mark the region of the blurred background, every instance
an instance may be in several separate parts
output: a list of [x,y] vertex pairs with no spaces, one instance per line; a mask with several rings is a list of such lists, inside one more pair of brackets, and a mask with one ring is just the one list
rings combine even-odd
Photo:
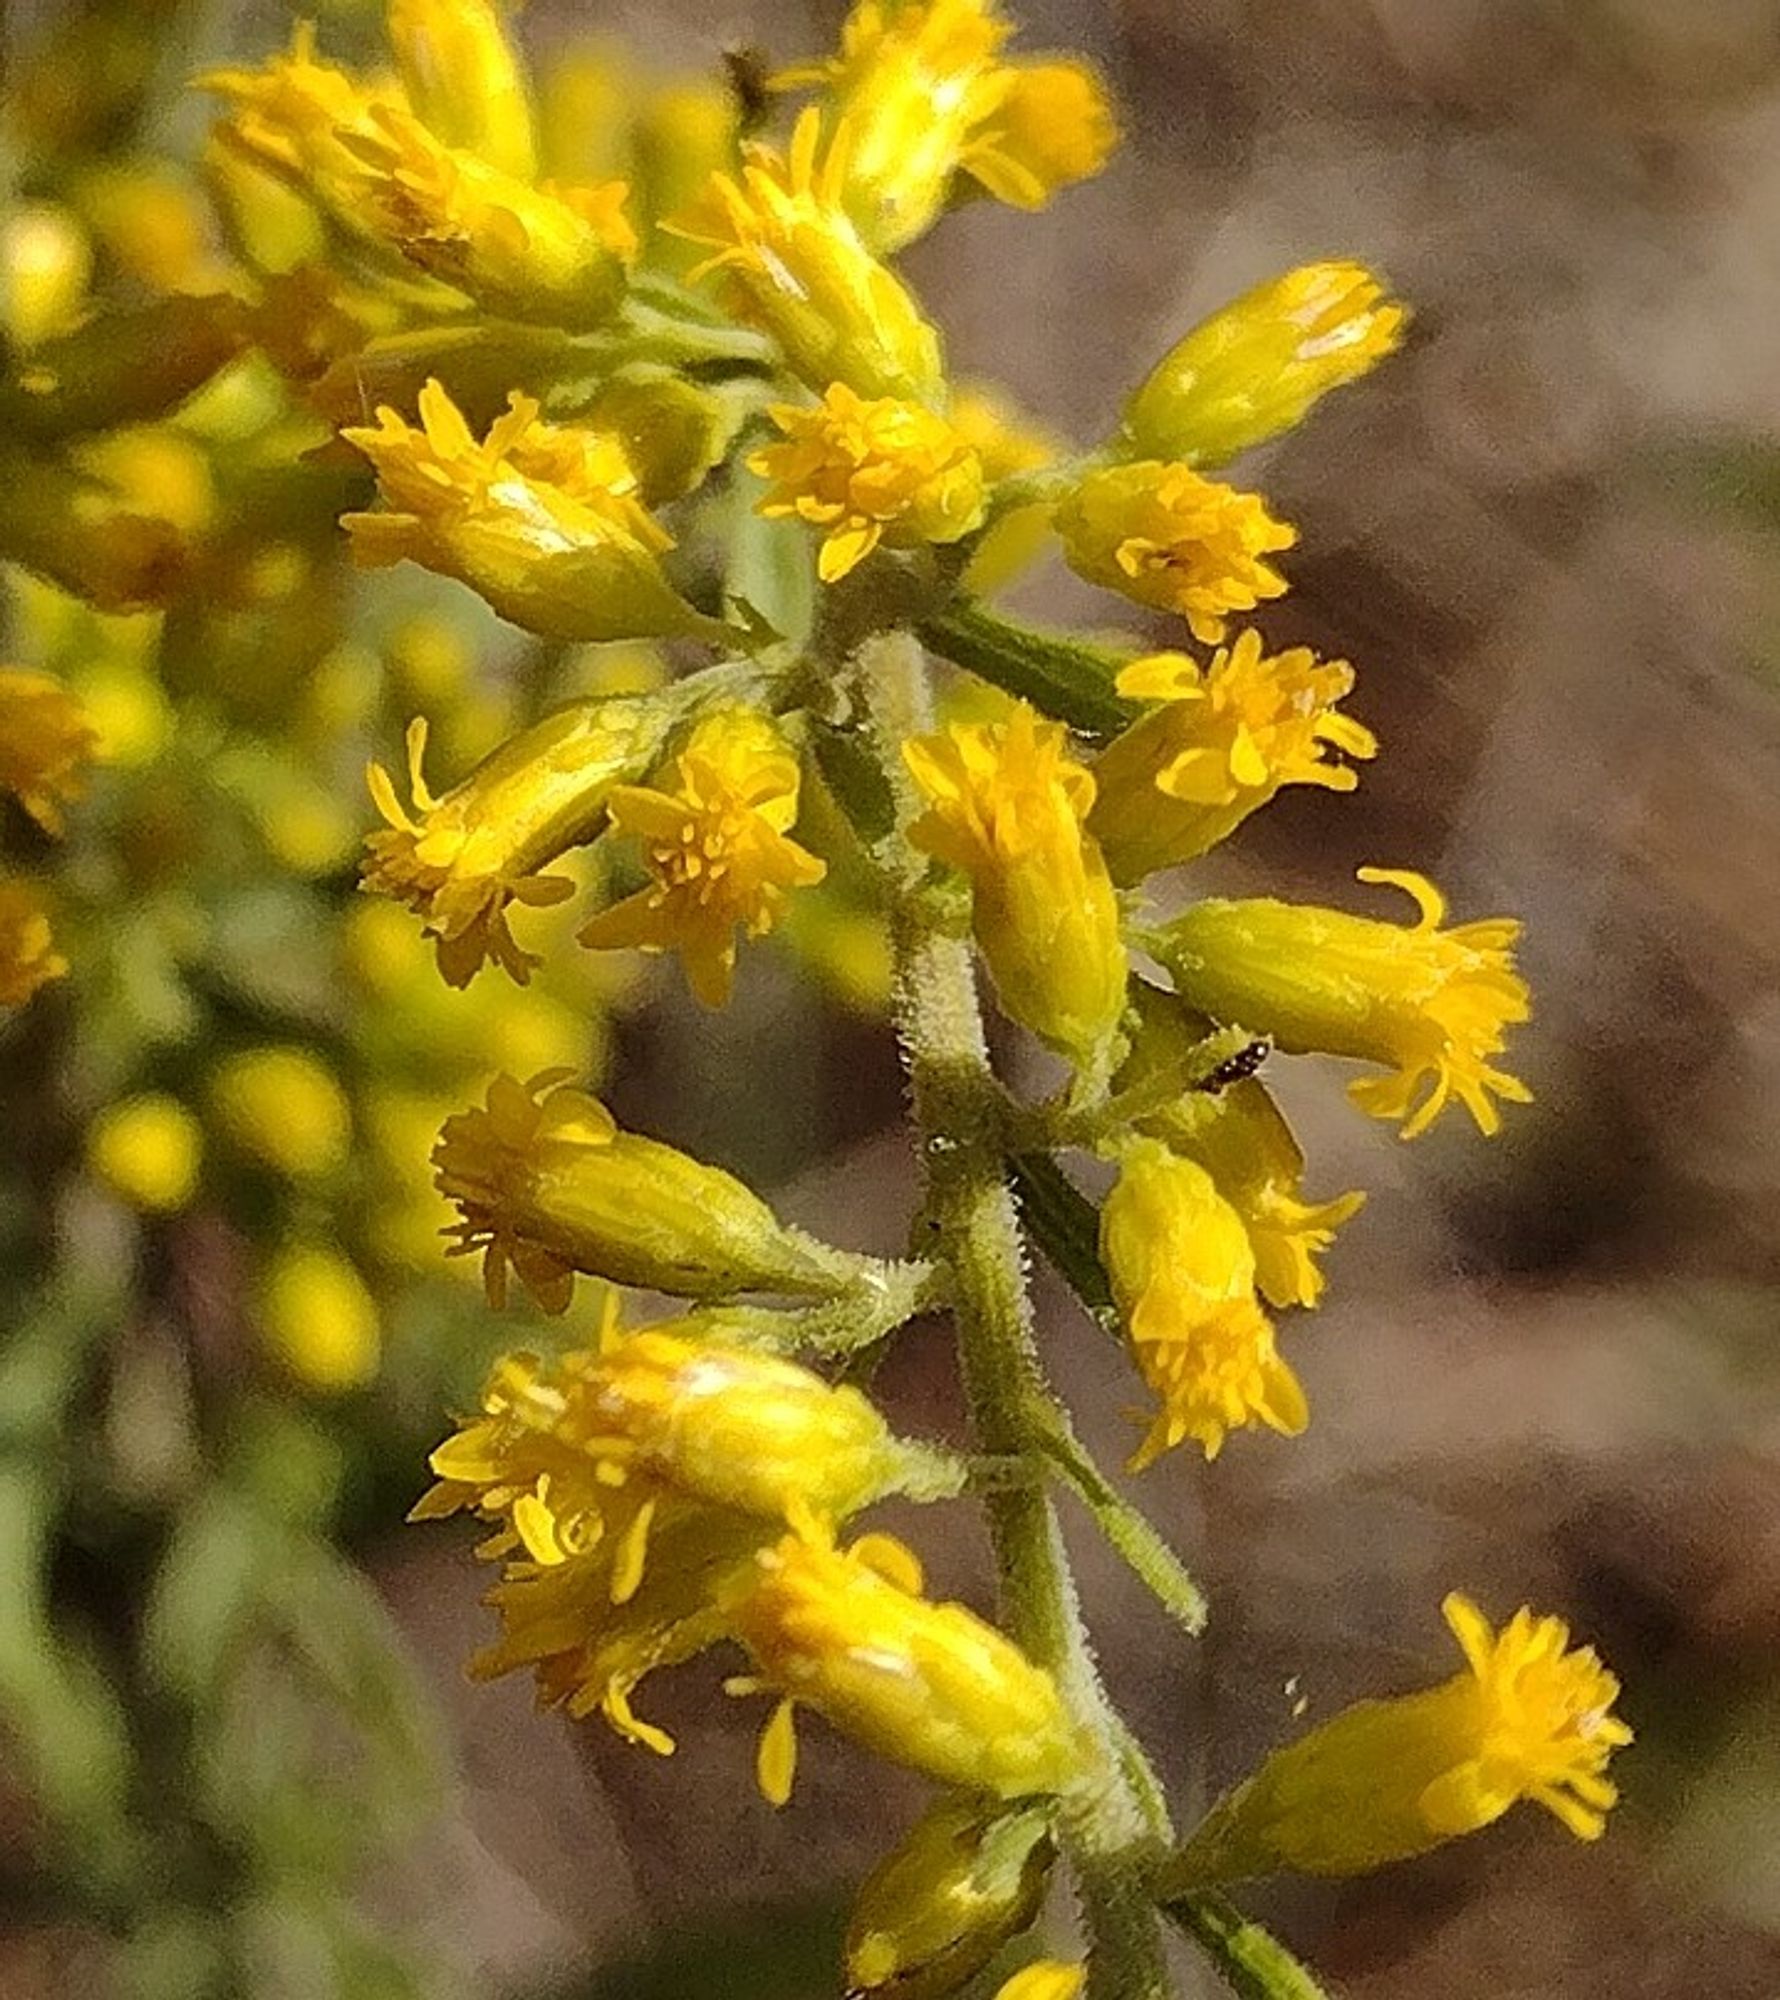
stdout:
[[[1129,141],[1108,172],[1037,218],[975,206],[909,255],[962,374],[996,378],[1048,429],[1087,442],[1180,329],[1278,268],[1337,254],[1379,266],[1418,312],[1408,352],[1242,471],[1302,533],[1270,633],[1351,658],[1384,752],[1353,799],[1290,792],[1204,871],[1211,886],[1343,902],[1360,863],[1426,868],[1464,915],[1521,913],[1538,1013],[1515,1053],[1538,1098],[1491,1146],[1451,1121],[1413,1148],[1348,1111],[1333,1073],[1276,1061],[1319,1191],[1373,1191],[1332,1259],[1329,1302],[1292,1346],[1316,1415],[1303,1441],[1241,1436],[1213,1468],[1166,1460],[1135,1491],[1212,1591],[1210,1633],[1190,1649],[1088,1534],[1076,1544],[1108,1679],[1163,1768],[1183,1819],[1308,1714],[1449,1672],[1442,1592],[1563,1612],[1621,1674],[1638,1743],[1615,1763],[1626,1801],[1597,1849],[1530,1812],[1426,1859],[1346,1886],[1271,1886],[1245,1899],[1351,1997],[1771,2000],[1780,1989],[1780,895],[1780,8],[1747,0],[1024,0],[1025,46],[1086,49],[1114,83]],[[406,571],[353,583],[331,524],[363,489],[354,469],[292,461],[313,439],[267,379],[233,368],[169,423],[115,429],[55,461],[113,508],[59,541],[15,517],[48,447],[0,413],[9,659],[58,671],[100,730],[100,770],[60,844],[9,821],[9,841],[51,883],[70,972],[0,1034],[0,1994],[551,2000],[826,1994],[846,1889],[914,1814],[920,1787],[812,1732],[796,1805],[774,1817],[750,1785],[752,1722],[697,1669],[663,1685],[671,1763],[533,1711],[526,1685],[468,1686],[461,1663],[486,1635],[466,1529],[401,1527],[432,1444],[495,1350],[527,1337],[438,1259],[425,1147],[495,1067],[590,1066],[620,1118],[764,1180],[787,1215],[854,1246],[895,1251],[914,1196],[876,932],[839,890],[807,936],[750,955],[731,1010],[701,1014],[673,976],[557,951],[538,986],[445,992],[406,915],[352,895],[366,750],[395,762],[409,713],[433,715],[435,779],[450,780],[540,702],[660,674],[637,649],[539,650],[451,587]],[[208,290],[209,239],[187,174],[207,113],[170,83],[222,55],[256,61],[289,34],[281,6],[39,3],[7,10],[8,254],[74,212],[100,279],[169,301]],[[741,45],[786,62],[832,46],[839,5],[531,3],[522,28],[582,138]],[[1108,1463],[1129,1448],[1132,1385],[1042,1276],[1045,1353]],[[900,1421],[943,1434],[957,1422],[943,1336],[906,1341],[882,1380]],[[941,1587],[986,1605],[985,1551],[953,1508],[917,1533]],[[1010,599],[1033,619],[1106,626],[1109,601],[1041,568]],[[132,614],[126,566],[181,565],[166,611]],[[318,10],[343,54],[370,42],[374,9]]]

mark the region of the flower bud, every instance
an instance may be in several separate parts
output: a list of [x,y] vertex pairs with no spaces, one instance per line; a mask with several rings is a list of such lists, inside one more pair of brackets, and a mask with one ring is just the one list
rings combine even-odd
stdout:
[[506,31],[496,0],[390,0],[385,27],[412,107],[434,136],[446,145],[474,152],[505,173],[529,181],[537,170],[530,107],[522,63]]
[[1005,723],[959,725],[904,745],[905,760],[930,809],[910,829],[915,845],[969,874],[973,888],[973,929],[1005,1013],[1077,1063],[1092,1061],[1113,1035],[1124,1007],[1127,967],[1114,891],[1097,845],[1082,827],[1094,799],[1094,779],[1068,752],[1065,730],[1020,703]]
[[795,1771],[794,1704],[804,1702],[875,1753],[955,1786],[1008,1799],[1060,1790],[1080,1775],[1082,1755],[1054,1682],[1005,1637],[960,1604],[934,1604],[920,1595],[921,1571],[910,1550],[884,1536],[869,1537],[843,1552],[809,1524],[761,1552],[726,1592],[722,1605],[731,1630],[753,1656],[760,1678],[743,1686],[776,1690],[781,1700],[762,1738],[758,1769],[762,1793],[775,1805],[788,1800]]
[[862,1883],[848,1927],[844,1957],[850,2000],[945,2000],[966,1985],[1009,1940],[1028,1929],[1040,1912],[1055,1855],[1049,1810],[1036,1804],[1008,1808],[969,1795],[942,1797]]
[[0,326],[19,348],[28,348],[49,337],[67,331],[78,318],[91,276],[93,253],[91,243],[78,217],[69,209],[50,202],[20,202],[0,224]]
[[185,1207],[195,1191],[202,1154],[202,1136],[197,1121],[179,1101],[162,1093],[144,1093],[113,1104],[100,1113],[87,1133],[87,1160],[95,1174],[125,1201],[145,1213],[167,1213]]
[[330,1249],[313,1245],[279,1251],[261,1280],[258,1304],[260,1328],[269,1349],[299,1382],[316,1391],[333,1395],[365,1386],[377,1373],[381,1344],[380,1319],[375,1301],[352,1262]]
[[297,1181],[325,1178],[344,1164],[351,1143],[351,1112],[344,1090],[327,1066],[305,1050],[287,1047],[267,1047],[242,1051],[224,1059],[215,1072],[211,1088],[211,1102],[223,1130],[236,1145],[278,1173]]
[[1491,1824],[1523,1798],[1542,1804],[1581,1840],[1598,1839],[1618,1792],[1603,1773],[1613,1750],[1633,1740],[1631,1730],[1611,1714],[1620,1686],[1591,1648],[1570,1649],[1567,1625],[1524,1608],[1498,1633],[1471,1601],[1455,1592],[1444,1601],[1443,1615],[1465,1654],[1465,1670],[1423,1693],[1358,1702],[1267,1758],[1253,1776],[1218,1803],[1163,1878],[1166,1895],[1284,1869],[1325,1876],[1353,1875],[1404,1859]]
[[1268,1036],[1289,1053],[1319,1051],[1383,1065],[1395,1074],[1349,1085],[1349,1098],[1374,1116],[1401,1120],[1406,1140],[1426,1130],[1455,1095],[1487,1136],[1500,1128],[1496,1099],[1526,1103],[1531,1094],[1519,1080],[1491,1066],[1509,1027],[1529,1018],[1529,990],[1513,964],[1519,921],[1499,917],[1444,930],[1445,901],[1426,878],[1411,872],[1366,868],[1358,879],[1399,887],[1418,904],[1419,920],[1409,928],[1314,906],[1289,905],[1272,899],[1198,902],[1155,935],[1156,951],[1183,999],[1218,1020]]
[[1157,365],[1126,405],[1121,443],[1132,458],[1178,460],[1212,469],[1299,423],[1326,393],[1367,373],[1400,346],[1409,315],[1365,266],[1348,260],[1305,265],[1259,285],[1194,328]]
[[562,1072],[546,1072],[525,1086],[504,1075],[490,1085],[485,1106],[447,1119],[433,1154],[438,1189],[459,1207],[457,1254],[482,1253],[491,1303],[504,1305],[508,1265],[547,1312],[567,1309],[576,1272],[692,1297],[752,1291],[821,1296],[840,1290],[857,1269],[856,1261],[780,1224],[765,1203],[734,1176],[669,1147],[620,1129],[601,1103],[564,1083]]

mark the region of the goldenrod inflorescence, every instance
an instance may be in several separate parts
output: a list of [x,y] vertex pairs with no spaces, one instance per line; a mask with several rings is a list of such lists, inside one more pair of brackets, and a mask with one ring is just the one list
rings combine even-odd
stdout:
[[[535,82],[498,0],[388,0],[389,66],[355,73],[302,28],[285,52],[201,79],[222,105],[206,167],[223,249],[190,248],[163,318],[97,366],[81,341],[82,237],[38,217],[10,340],[103,443],[45,454],[29,517],[0,498],[0,551],[106,609],[202,601],[324,769],[367,736],[375,813],[335,975],[354,1025],[341,1031],[327,979],[249,1022],[224,1003],[202,1080],[139,1079],[89,1120],[84,1157],[109,1199],[164,1232],[237,1180],[278,1219],[244,1291],[267,1357],[316,1396],[373,1383],[393,1319],[388,1282],[442,1231],[498,1311],[538,1309],[432,1463],[416,1518],[477,1517],[498,1633],[473,1672],[532,1671],[541,1699],[663,1755],[675,1745],[633,1702],[646,1676],[727,1648],[732,1692],[771,1698],[756,1765],[766,1799],[791,1797],[800,1709],[936,1787],[934,1803],[865,1885],[845,1950],[852,1993],[933,2000],[1002,1975],[1001,2000],[1161,2000],[1163,1910],[1274,1867],[1339,1874],[1416,1853],[1534,1799],[1590,1839],[1612,1804],[1616,1683],[1558,1621],[1523,1612],[1496,1634],[1464,1597],[1447,1600],[1467,1671],[1427,1693],[1360,1705],[1272,1756],[1177,1847],[1143,1755],[1101,1688],[1051,1504],[1059,1480],[1184,1624],[1204,1614],[1180,1562],[1089,1457],[1045,1379],[1025,1288],[1027,1242],[1049,1255],[1120,1344],[1104,1351],[1148,1393],[1134,1469],[1192,1442],[1208,1458],[1302,1433],[1312,1412],[1293,1359],[1361,1193],[1320,1195],[1273,1088],[1276,1055],[1363,1064],[1353,1103],[1418,1137],[1456,1100],[1486,1135],[1530,1092],[1502,1063],[1530,1008],[1511,918],[1446,923],[1442,897],[1415,872],[1361,870],[1416,901],[1412,925],[1263,897],[1203,897],[1192,870],[1289,786],[1352,793],[1380,745],[1349,709],[1361,669],[1267,634],[1298,530],[1222,469],[1394,353],[1409,315],[1365,265],[1331,260],[1283,273],[1183,334],[1088,450],[1047,437],[989,390],[952,382],[939,329],[895,258],[968,201],[1036,211],[1104,167],[1119,135],[1108,88],[1085,60],[1021,52],[999,0],[856,0],[832,53],[758,78],[744,106],[707,83],[645,84],[583,51]],[[644,954],[716,1009],[771,951],[816,968],[870,964],[850,995],[888,996],[907,1059],[926,1190],[911,1256],[886,1261],[818,1240],[725,1166],[626,1128],[602,1102],[599,1004]],[[14,1009],[101,944],[62,926],[50,840],[80,818],[89,762],[153,767],[166,721],[115,628],[91,697],[39,665],[0,668],[0,781],[29,873],[0,874],[0,1005]],[[963,1452],[900,1437],[862,1385],[883,1342],[938,1309],[956,1325],[971,1443]],[[883,1499],[947,1501],[970,1489],[990,1512],[1001,1589],[996,1616],[929,1594],[912,1548],[858,1519]],[[346,889],[338,796],[233,747],[214,771],[293,874]],[[264,465],[302,463],[331,541],[395,607],[392,634],[282,656],[347,590],[274,505],[236,531]],[[1154,615],[1144,638],[1115,648],[1034,632],[989,600],[1045,543],[1081,577]],[[1085,1955],[1014,1966],[1060,1861],[1081,1887]],[[1023,1098],[992,1067],[977,977],[1057,1085]],[[280,955],[277,912],[252,904],[216,986],[251,985]],[[128,863],[147,873],[187,830],[150,795]],[[622,1332],[616,1287],[669,1295],[676,1316]],[[1075,1155],[1111,1176],[1099,1210],[1059,1163]],[[407,723],[405,797],[386,764]]]

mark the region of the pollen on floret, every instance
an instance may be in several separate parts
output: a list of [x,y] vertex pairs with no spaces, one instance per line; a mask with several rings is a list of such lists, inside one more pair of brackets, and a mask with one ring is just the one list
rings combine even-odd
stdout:
[[789,837],[798,814],[801,780],[798,759],[769,717],[737,708],[703,717],[656,786],[623,786],[609,800],[613,828],[640,840],[652,885],[591,919],[579,935],[593,949],[635,948],[678,953],[695,995],[709,1007],[725,1005],[734,979],[739,933],[758,938],[777,925],[791,892],[822,880],[826,865]]
[[1055,520],[1069,563],[1085,578],[1153,608],[1180,614],[1202,644],[1223,643],[1231,617],[1284,594],[1288,584],[1266,558],[1295,545],[1296,529],[1271,517],[1262,499],[1205,478],[1183,463],[1145,461],[1108,467],[1088,475],[1061,503]]
[[748,468],[773,484],[758,510],[769,518],[801,519],[823,535],[818,567],[823,582],[838,582],[883,543],[896,548],[957,541],[981,524],[985,509],[984,471],[976,450],[943,418],[917,403],[897,398],[864,399],[843,383],[835,383],[815,408],[781,404],[770,412],[786,438],[751,455]]

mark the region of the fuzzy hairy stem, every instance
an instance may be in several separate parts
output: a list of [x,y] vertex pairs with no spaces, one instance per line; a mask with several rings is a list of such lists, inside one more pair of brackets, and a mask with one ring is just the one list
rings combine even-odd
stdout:
[[[1019,1223],[1002,1158],[999,1086],[991,1069],[969,944],[935,926],[929,901],[916,893],[924,866],[905,834],[916,807],[901,760],[901,743],[930,724],[926,668],[918,643],[903,633],[868,640],[858,654],[859,680],[882,773],[898,803],[898,831],[881,851],[896,888],[896,1018],[911,1086],[915,1128],[925,1176],[927,1246],[951,1268],[960,1360],[976,1450],[1041,1466],[1055,1408],[1035,1348]],[[1004,1619],[1014,1639],[1054,1676],[1090,1754],[1089,1774],[1064,1801],[1063,1830],[1080,1897],[1090,1959],[1089,2000],[1166,2000],[1172,1991],[1162,1930],[1149,1885],[1158,1846],[1129,1775],[1132,1746],[1099,1681],[1054,1509],[1043,1479],[984,1492],[999,1574]]]

